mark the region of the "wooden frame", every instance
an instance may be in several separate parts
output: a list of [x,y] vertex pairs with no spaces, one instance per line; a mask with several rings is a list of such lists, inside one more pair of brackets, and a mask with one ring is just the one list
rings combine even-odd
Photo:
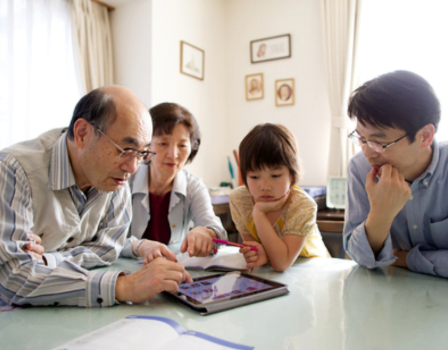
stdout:
[[255,74],[247,75],[245,76],[246,96],[246,100],[248,101],[252,100],[263,99],[264,97],[264,90],[263,75],[262,73],[259,73]]
[[250,49],[251,63],[256,63],[287,58],[291,57],[291,39],[290,34],[284,34],[286,35],[281,35],[267,38],[254,40],[250,42]]
[[204,80],[205,51],[183,41],[180,41],[180,71],[181,73],[200,80]]
[[275,100],[276,106],[285,106],[294,105],[294,100],[295,102],[294,95],[295,95],[294,78],[287,79],[281,79],[275,81]]

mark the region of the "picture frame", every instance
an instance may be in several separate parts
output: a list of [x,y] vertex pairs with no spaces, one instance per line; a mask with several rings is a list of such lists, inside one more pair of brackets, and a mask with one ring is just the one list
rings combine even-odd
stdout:
[[294,96],[295,95],[294,78],[289,78],[287,79],[281,79],[275,81],[275,100],[276,106],[287,106],[294,105],[295,101]]
[[248,101],[262,99],[264,98],[264,92],[263,73],[255,73],[257,74],[253,74],[247,75],[245,77],[245,82],[246,100]]
[[251,63],[256,63],[275,60],[288,58],[291,57],[291,38],[290,34],[286,34],[267,38],[254,40],[250,42],[250,49]]
[[205,53],[203,50],[184,41],[180,41],[180,71],[181,73],[200,80],[204,80]]

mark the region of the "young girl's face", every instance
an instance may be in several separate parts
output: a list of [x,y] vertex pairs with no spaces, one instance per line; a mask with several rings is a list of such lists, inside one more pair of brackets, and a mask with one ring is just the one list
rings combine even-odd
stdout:
[[292,177],[289,170],[286,166],[281,166],[274,168],[263,168],[262,170],[254,171],[247,171],[247,183],[249,191],[254,199],[255,202],[267,202],[279,199],[290,189],[292,181]]

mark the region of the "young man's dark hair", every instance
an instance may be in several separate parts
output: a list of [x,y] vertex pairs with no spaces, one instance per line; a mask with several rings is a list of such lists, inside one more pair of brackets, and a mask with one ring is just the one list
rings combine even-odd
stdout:
[[370,125],[379,128],[395,128],[404,130],[407,134],[410,142],[414,142],[416,134],[423,126],[432,123],[437,130],[440,119],[440,106],[439,101],[432,88],[426,80],[414,73],[407,71],[401,70],[382,75],[365,83],[354,91],[350,97],[348,109],[348,114],[351,119],[356,118],[363,126]]

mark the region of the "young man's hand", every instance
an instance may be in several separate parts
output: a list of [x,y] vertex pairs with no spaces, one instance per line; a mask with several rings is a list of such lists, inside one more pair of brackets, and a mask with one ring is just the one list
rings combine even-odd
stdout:
[[399,173],[397,169],[388,164],[386,164],[381,167],[382,172],[379,181],[375,184],[375,180],[378,170],[374,169],[366,175],[366,190],[370,204],[370,211],[365,222],[365,229],[367,238],[374,254],[378,254],[381,250],[388,235],[393,221],[397,214],[399,213],[411,196],[411,190],[403,175]]
[[401,267],[408,268],[408,266],[406,260],[408,252],[408,251],[399,250],[395,250],[394,253],[394,254],[398,259],[390,266],[397,266]]
[[399,173],[397,169],[388,164],[386,164],[381,167],[382,172],[378,182],[376,184],[375,179],[378,172],[375,168],[367,174],[366,183],[366,190],[369,199],[371,210],[370,212],[383,220],[391,222],[401,210],[409,199],[411,195],[411,190],[403,175]]

